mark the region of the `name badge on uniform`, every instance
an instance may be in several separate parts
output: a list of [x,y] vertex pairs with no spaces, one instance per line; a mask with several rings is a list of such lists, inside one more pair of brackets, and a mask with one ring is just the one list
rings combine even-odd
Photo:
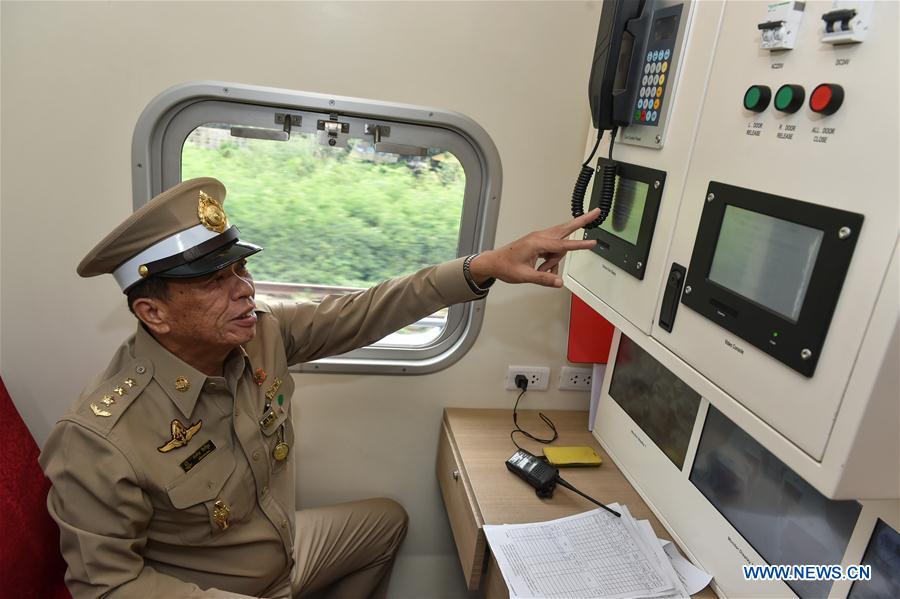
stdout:
[[202,460],[216,449],[216,447],[212,440],[208,440],[195,452],[185,460],[181,462],[180,466],[186,473]]

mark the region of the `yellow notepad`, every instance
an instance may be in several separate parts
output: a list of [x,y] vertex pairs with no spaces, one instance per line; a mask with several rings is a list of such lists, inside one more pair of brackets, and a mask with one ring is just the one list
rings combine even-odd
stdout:
[[592,447],[586,446],[569,446],[565,447],[544,447],[543,452],[549,463],[557,467],[574,466],[600,466],[602,459]]

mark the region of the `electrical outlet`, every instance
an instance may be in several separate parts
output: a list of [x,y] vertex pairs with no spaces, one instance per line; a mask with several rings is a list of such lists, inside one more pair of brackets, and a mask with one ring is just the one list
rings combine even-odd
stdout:
[[561,372],[558,389],[565,390],[590,391],[592,383],[593,368],[583,368],[567,366],[563,366]]
[[515,377],[519,374],[525,375],[528,379],[527,391],[546,391],[549,385],[550,371],[550,367],[524,366],[509,366],[506,377],[506,390],[517,390],[515,383]]

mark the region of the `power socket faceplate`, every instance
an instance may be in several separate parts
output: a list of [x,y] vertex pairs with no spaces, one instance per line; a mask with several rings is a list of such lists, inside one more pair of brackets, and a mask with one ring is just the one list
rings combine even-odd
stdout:
[[515,376],[520,373],[528,378],[528,391],[546,391],[549,385],[550,367],[528,366],[509,366],[506,377],[506,384],[505,388],[508,390],[517,390],[515,383]]
[[583,368],[567,366],[563,366],[561,372],[558,389],[565,390],[590,391],[592,383],[593,368]]

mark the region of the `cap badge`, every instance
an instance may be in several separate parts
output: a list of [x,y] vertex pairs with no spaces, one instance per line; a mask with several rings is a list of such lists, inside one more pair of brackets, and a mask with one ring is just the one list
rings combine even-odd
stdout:
[[190,388],[190,381],[185,377],[181,376],[176,379],[175,384],[175,388],[180,392],[187,392]]
[[200,190],[199,195],[198,214],[201,224],[209,230],[222,234],[228,226],[228,221],[227,216],[221,204],[215,199],[204,192]]
[[187,444],[200,429],[202,426],[202,420],[187,427],[176,419],[171,422],[171,432],[172,438],[162,446],[158,448],[159,452],[165,453],[177,448],[181,447]]

